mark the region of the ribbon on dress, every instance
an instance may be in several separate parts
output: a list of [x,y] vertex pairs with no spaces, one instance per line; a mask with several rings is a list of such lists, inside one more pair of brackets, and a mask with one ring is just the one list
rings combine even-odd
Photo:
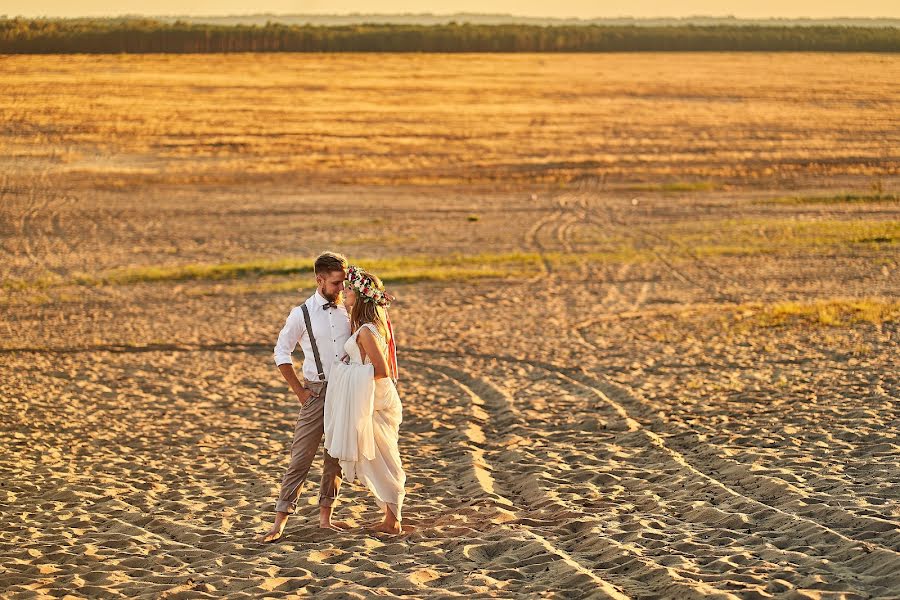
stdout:
[[396,352],[396,348],[391,320],[387,310],[385,310],[387,328],[389,333],[388,352],[388,365],[391,372],[391,377],[395,384],[399,380],[397,359]]

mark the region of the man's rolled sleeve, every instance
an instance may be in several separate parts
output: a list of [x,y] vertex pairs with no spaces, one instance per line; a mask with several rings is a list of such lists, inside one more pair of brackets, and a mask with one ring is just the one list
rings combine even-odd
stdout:
[[284,364],[292,364],[291,354],[298,343],[305,330],[305,325],[302,315],[302,308],[296,307],[291,312],[287,318],[284,326],[279,334],[277,342],[274,349],[274,359],[277,366]]

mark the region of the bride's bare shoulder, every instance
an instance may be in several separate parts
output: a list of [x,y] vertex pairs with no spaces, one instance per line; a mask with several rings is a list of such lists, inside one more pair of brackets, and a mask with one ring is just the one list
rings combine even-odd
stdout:
[[370,327],[369,324],[363,324],[359,329],[357,335],[357,341],[361,343],[366,342],[370,342],[377,341],[380,337],[373,328]]
[[379,340],[384,341],[385,338],[383,333],[379,330],[378,326],[372,323],[365,323],[360,326],[359,331],[360,336],[366,335],[368,337],[372,337]]

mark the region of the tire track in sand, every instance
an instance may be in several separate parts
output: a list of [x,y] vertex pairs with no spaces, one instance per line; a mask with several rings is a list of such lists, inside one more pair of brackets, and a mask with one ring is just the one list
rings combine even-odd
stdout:
[[[683,469],[702,482],[714,486],[723,494],[756,509],[758,518],[764,519],[771,524],[772,531],[782,531],[787,527],[796,539],[810,539],[810,548],[821,545],[822,539],[809,537],[812,530],[825,537],[829,545],[825,548],[816,548],[823,554],[819,560],[826,571],[834,571],[832,564],[851,565],[858,562],[865,563],[862,575],[868,576],[887,589],[898,583],[892,565],[900,572],[900,554],[875,542],[851,538],[843,533],[807,517],[790,512],[779,506],[771,505],[744,494],[695,466],[681,453],[669,446],[661,436],[645,427],[630,415],[622,401],[628,401],[628,392],[611,383],[603,384],[583,373],[574,370],[564,373],[558,368],[535,361],[522,361],[509,357],[480,355],[478,359],[503,361],[516,365],[526,365],[552,373],[561,379],[589,391],[619,415],[627,425],[626,433],[635,433],[644,437]],[[488,385],[502,395],[502,391],[482,378],[460,371],[454,370],[455,377],[464,380],[464,385]],[[427,350],[423,354],[464,360],[474,356]],[[603,385],[612,388],[609,395],[597,386]],[[441,364],[440,369],[446,372],[453,368]],[[610,395],[616,396],[620,401],[613,400]]]
[[[859,514],[852,510],[820,501],[818,502],[831,511],[828,521],[841,523],[856,536],[871,536],[872,531],[884,531],[892,527],[900,534],[900,525],[890,520]],[[577,341],[592,353],[606,350],[591,339],[584,333],[604,317],[590,320],[572,328]],[[790,495],[802,503],[807,498],[789,483],[762,475],[745,475],[760,484],[777,485],[783,493]],[[712,271],[717,277],[737,286],[738,283],[701,259],[682,245],[637,227],[643,234],[650,235],[687,251],[706,271]],[[588,198],[582,196],[576,205],[583,210],[583,222],[590,224],[597,213],[590,210]],[[637,392],[618,381],[616,385],[626,388],[628,395],[654,410],[660,408],[643,399]],[[712,454],[708,453],[708,457],[714,457],[717,462],[724,464],[732,462],[718,456],[719,445],[703,443],[711,447]],[[642,289],[631,308],[636,310],[646,298],[646,289]],[[728,365],[708,357],[709,362],[726,370]],[[885,549],[896,551],[900,548],[881,545]],[[632,327],[623,323],[628,330]],[[862,540],[862,537],[855,537],[853,539]],[[617,298],[622,296],[615,294]]]
[[[597,574],[592,568],[579,561],[575,553],[584,551],[579,547],[580,531],[567,539],[562,535],[554,535],[552,541],[545,532],[535,532],[527,500],[515,496],[514,485],[503,475],[504,481],[494,479],[493,472],[506,473],[494,467],[493,455],[502,451],[503,441],[488,441],[492,438],[477,424],[471,423],[468,428],[475,433],[469,438],[480,447],[471,449],[473,468],[485,494],[498,500],[503,507],[513,511],[518,517],[515,529],[537,541],[549,552],[558,557],[565,564],[585,576],[597,586],[597,592],[612,598],[628,598],[629,589],[636,589],[638,597],[651,597],[645,581],[618,576],[618,587]],[[473,417],[491,424],[501,415],[503,420],[516,419],[509,404],[502,400],[500,405],[495,394],[487,396],[474,390],[462,380],[460,373],[442,365],[436,367],[434,363],[407,359],[406,362],[421,370],[432,373],[457,387],[469,401],[473,409]],[[737,596],[718,590],[703,583],[682,577],[671,569],[632,553],[625,559],[629,561],[636,558],[649,569],[658,590],[679,591],[681,597],[717,597],[737,600]],[[610,540],[608,546],[618,551],[623,551],[623,545]],[[478,414],[483,406],[491,412],[482,416]]]

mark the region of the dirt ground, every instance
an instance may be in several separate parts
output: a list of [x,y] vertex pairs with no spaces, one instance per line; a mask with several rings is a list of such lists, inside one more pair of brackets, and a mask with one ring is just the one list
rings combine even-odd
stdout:
[[[212,101],[188,75],[204,63],[200,57],[93,57],[99,67],[76,88],[59,87],[88,57],[1,58],[0,71],[16,74],[14,93],[5,95],[3,145],[34,149],[35,123],[45,118],[46,157],[7,154],[0,194],[3,286],[0,307],[0,591],[3,597],[369,597],[374,594],[421,597],[892,598],[900,595],[900,388],[898,378],[898,125],[884,108],[897,105],[896,93],[851,76],[841,96],[836,77],[853,64],[872,81],[899,69],[894,57],[787,55],[780,64],[770,55],[687,57],[625,56],[591,57],[502,57],[387,57],[384,72],[405,72],[392,89],[421,89],[421,101],[449,113],[488,80],[501,91],[519,80],[527,98],[506,112],[527,123],[527,106],[557,107],[561,123],[614,127],[617,113],[591,112],[611,102],[645,103],[656,135],[694,146],[676,132],[686,119],[708,115],[715,156],[700,153],[703,173],[695,175],[673,151],[634,175],[592,164],[553,171],[521,167],[539,155],[559,163],[596,144],[547,129],[551,148],[495,138],[499,165],[522,152],[517,169],[476,168],[477,155],[448,141],[441,151],[470,158],[438,160],[376,180],[397,154],[361,163],[358,181],[343,179],[381,134],[343,139],[318,168],[298,145],[264,147],[286,170],[240,178],[257,151],[247,147],[205,163],[198,155],[163,156],[155,145],[179,126],[162,118],[119,120],[125,136],[105,149],[103,90],[149,81],[166,98],[197,85],[179,112],[212,114]],[[363,266],[408,261],[392,282],[404,414],[400,447],[408,477],[403,536],[387,537],[364,533],[379,511],[365,489],[345,482],[336,514],[357,527],[345,533],[317,530],[315,498],[322,460],[315,461],[298,510],[280,543],[264,547],[253,540],[269,524],[298,406],[271,360],[273,344],[289,310],[313,291],[312,275],[278,266],[277,260],[307,260],[326,248],[342,251]],[[323,84],[315,119],[333,118],[355,81],[385,80],[372,64],[322,56],[314,69],[339,68],[341,84]],[[769,102],[762,133],[743,136],[760,177],[740,175],[718,118],[751,124]],[[797,126],[782,110],[806,103],[832,116],[806,119],[795,145],[805,153],[803,168],[771,151],[771,138]],[[501,112],[502,92],[468,106],[477,114],[464,145],[491,138],[503,125],[477,117]],[[72,122],[12,111],[27,89],[44,90],[29,101],[50,111],[56,96],[68,93]],[[632,96],[585,87],[600,70],[646,82]],[[248,109],[266,89],[223,77],[218,85],[237,99],[222,114]],[[481,73],[451,80],[461,95],[438,102],[443,61]],[[259,77],[274,87],[290,66],[289,57],[271,57]],[[378,125],[393,103],[361,106],[356,121]],[[712,87],[755,98],[720,112]],[[89,171],[100,159],[123,166],[151,159],[145,171]],[[406,125],[417,130],[436,145],[430,117],[413,115]],[[183,136],[200,144],[208,136],[191,124]],[[678,110],[665,112],[678,85],[683,87]],[[266,273],[237,270],[243,262],[266,267]],[[585,86],[560,83],[574,71]],[[532,98],[547,88],[546,106]]]

